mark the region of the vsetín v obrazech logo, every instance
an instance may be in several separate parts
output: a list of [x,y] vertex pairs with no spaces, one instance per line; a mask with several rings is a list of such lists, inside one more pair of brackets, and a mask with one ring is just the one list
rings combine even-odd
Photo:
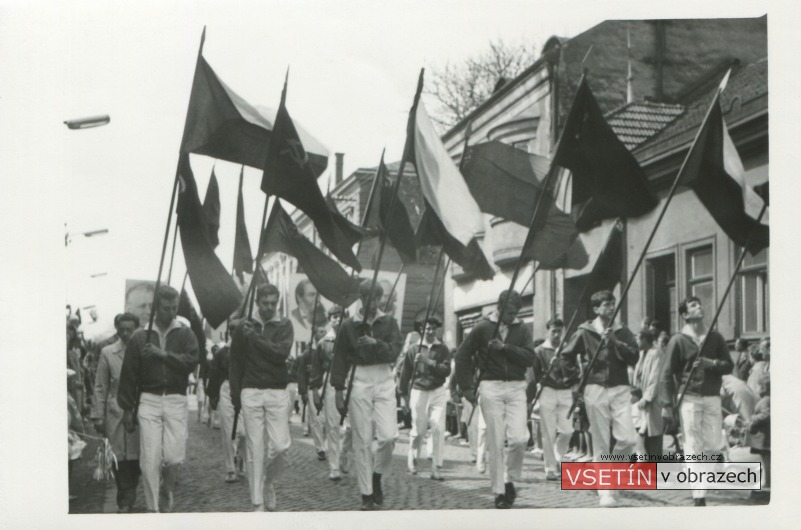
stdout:
[[625,463],[621,462],[573,462],[561,464],[561,486],[562,490],[690,490],[697,489],[736,490],[761,490],[762,471],[760,462],[705,462],[683,463],[670,462],[666,463],[644,462]]

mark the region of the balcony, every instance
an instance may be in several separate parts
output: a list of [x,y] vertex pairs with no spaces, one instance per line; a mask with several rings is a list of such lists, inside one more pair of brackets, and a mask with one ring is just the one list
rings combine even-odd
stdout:
[[513,266],[520,255],[527,232],[526,228],[515,223],[499,217],[490,219],[492,248],[492,255],[495,265],[502,269],[508,267]]

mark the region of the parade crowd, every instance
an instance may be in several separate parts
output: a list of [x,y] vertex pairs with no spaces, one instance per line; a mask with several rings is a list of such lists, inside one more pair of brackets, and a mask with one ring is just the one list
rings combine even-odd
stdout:
[[[286,452],[291,444],[289,417],[302,406],[305,434],[312,437],[317,459],[328,464],[330,481],[340,482],[346,474],[355,477],[363,511],[379,509],[393,492],[384,489],[383,477],[392,472],[392,457],[400,427],[410,427],[406,473],[429,473],[431,479],[441,482],[445,436],[457,436],[468,446],[478,474],[488,471],[495,509],[508,509],[514,505],[527,450],[542,456],[547,481],[561,481],[560,462],[602,461],[607,454],[642,455],[653,461],[673,452],[723,454],[727,461],[762,459],[764,488],[754,494],[764,500],[770,492],[770,339],[753,344],[737,339],[732,353],[722,335],[704,326],[704,306],[693,296],[679,303],[680,329],[672,337],[659,329],[659,323],[647,318],[637,333],[612,319],[617,301],[610,291],[595,292],[590,299],[593,315],[570,335],[558,315],[548,319],[546,337],[534,340],[530,325],[517,317],[523,302],[517,291],[501,292],[496,310],[479,321],[454,350],[442,342],[439,318],[431,317],[403,340],[397,321],[378,307],[384,288],[365,279],[358,290],[362,309],[352,316],[336,304],[327,311],[327,325],[316,328],[310,344],[293,357],[294,323],[279,314],[279,289],[269,284],[257,287],[252,315],[241,309],[231,317],[226,341],[211,346],[206,359],[188,323],[178,316],[179,292],[167,285],[157,288],[151,327],[129,312],[116,315],[114,335],[98,341],[83,338],[81,318],[68,308],[67,336],[69,464],[90,458],[81,455],[87,435],[106,438],[114,457],[111,462],[120,514],[132,511],[141,478],[147,512],[170,512],[175,508],[173,495],[186,454],[190,394],[197,394],[200,414],[219,424],[220,454],[225,466],[224,482],[247,481],[253,511],[277,511],[281,477],[287,469]],[[615,492],[601,490],[598,505],[610,508],[618,503]],[[705,490],[692,490],[692,505],[705,506]],[[429,470],[424,469],[426,440],[430,456]]]

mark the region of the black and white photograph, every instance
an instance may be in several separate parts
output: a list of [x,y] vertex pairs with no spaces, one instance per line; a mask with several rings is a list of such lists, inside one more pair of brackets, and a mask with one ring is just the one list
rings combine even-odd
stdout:
[[[128,2],[0,2],[0,135],[8,196],[3,201],[10,254],[4,266],[2,321],[11,324],[9,386],[1,390],[7,430],[0,442],[12,470],[0,493],[8,527],[138,525],[142,516],[157,526],[289,524],[333,529],[368,524],[422,527],[591,524],[599,528],[692,525],[735,528],[761,523],[787,528],[798,513],[793,441],[800,435],[791,405],[798,402],[792,346],[797,251],[798,77],[796,62],[798,9],[776,2],[694,3],[468,1]],[[66,377],[52,355],[66,348]],[[64,460],[63,403],[69,410]],[[770,164],[779,175],[770,194]],[[772,366],[772,339],[781,350]]]

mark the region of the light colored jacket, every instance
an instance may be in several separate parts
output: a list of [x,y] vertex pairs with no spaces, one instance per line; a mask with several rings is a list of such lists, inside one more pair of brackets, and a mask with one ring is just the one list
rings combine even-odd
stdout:
[[638,409],[640,413],[640,418],[638,430],[643,433],[647,432],[649,436],[655,436],[663,434],[664,427],[661,413],[663,406],[667,404],[666,395],[661,381],[665,357],[664,351],[658,347],[651,347],[639,360],[635,367],[634,378],[634,386],[642,391],[642,398],[649,403],[644,409]]
[[139,434],[136,430],[132,433],[126,432],[123,422],[123,411],[117,401],[117,396],[120,378],[125,351],[125,346],[120,339],[102,349],[99,357],[95,379],[94,396],[94,404],[91,416],[92,419],[103,419],[106,436],[118,461],[127,460],[137,460],[139,456]]

